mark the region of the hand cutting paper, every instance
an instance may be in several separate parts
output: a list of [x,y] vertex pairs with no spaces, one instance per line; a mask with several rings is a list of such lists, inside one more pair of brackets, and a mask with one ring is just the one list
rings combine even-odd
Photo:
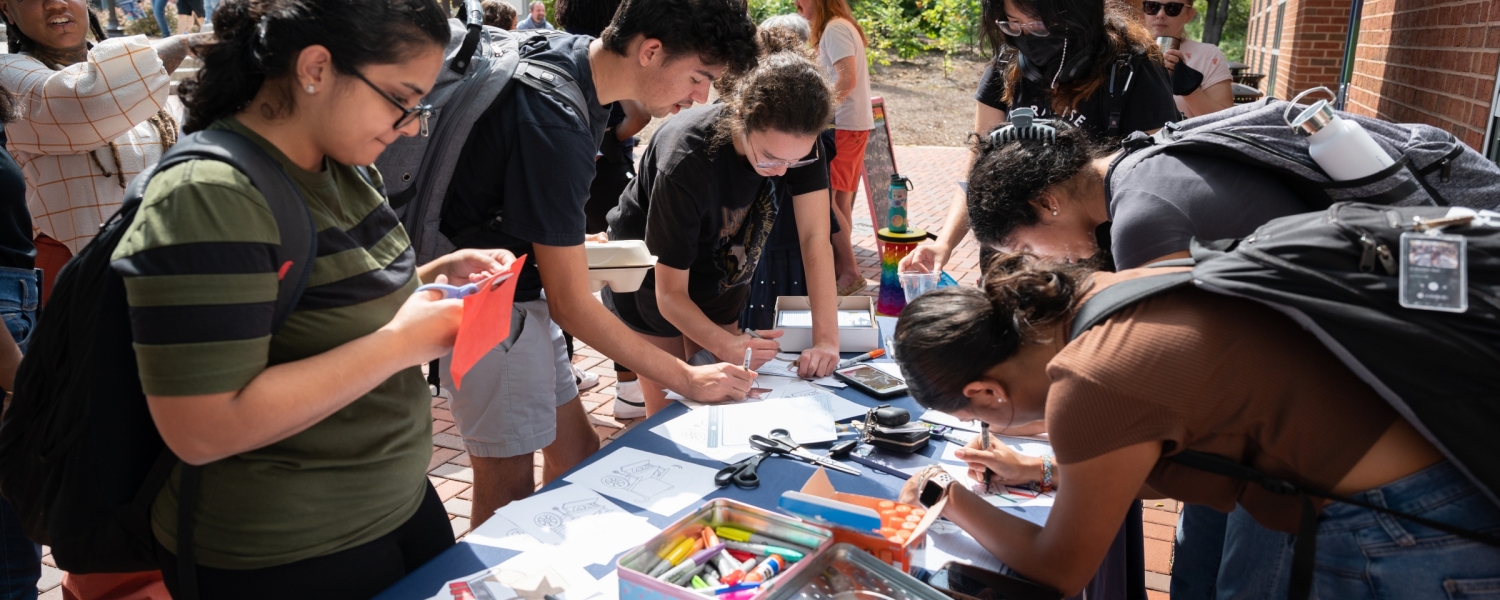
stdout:
[[453,378],[455,390],[460,388],[465,375],[485,354],[496,347],[509,336],[513,302],[518,275],[526,260],[525,254],[512,261],[509,270],[496,275],[497,278],[506,278],[497,286],[492,286],[493,279],[480,284],[477,292],[464,297],[464,311],[455,344],[450,372]]

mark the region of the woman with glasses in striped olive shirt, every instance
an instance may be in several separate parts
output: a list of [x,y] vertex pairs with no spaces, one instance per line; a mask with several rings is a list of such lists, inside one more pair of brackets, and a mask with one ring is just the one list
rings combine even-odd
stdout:
[[[275,160],[297,188],[315,227],[317,257],[307,268],[307,287],[280,328],[273,330],[272,316],[281,270],[274,249],[283,239],[262,193],[227,163],[205,160],[183,162],[153,175],[137,214],[114,251],[112,265],[125,281],[140,378],[154,423],[168,447],[200,475],[192,533],[197,591],[200,598],[370,598],[452,545],[453,533],[441,501],[425,475],[431,455],[430,394],[418,366],[450,352],[462,314],[462,301],[416,290],[420,283],[481,281],[514,260],[505,250],[463,250],[418,267],[404,229],[378,189],[379,173],[360,171],[401,136],[421,135],[429,109],[419,103],[440,72],[449,29],[445,11],[433,0],[228,0],[218,8],[216,40],[204,48],[198,84],[184,99],[191,115],[184,129],[231,131],[249,139]],[[152,504],[152,531],[167,587],[179,598],[185,593],[177,557],[180,467]]]
[[[777,354],[779,330],[754,335],[740,330],[737,323],[748,301],[751,281],[779,210],[795,210],[813,314],[813,346],[802,353],[798,373],[811,377],[829,376],[838,361],[835,281],[829,235],[828,159],[816,150],[819,135],[833,114],[832,93],[812,62],[794,51],[762,56],[759,66],[742,76],[724,102],[682,111],[656,132],[643,158],[641,173],[628,187],[610,216],[610,239],[642,239],[659,260],[638,291],[627,293],[604,292],[604,303],[630,327],[660,349],[686,360],[704,348],[723,361],[740,364],[749,348],[753,355],[749,368],[758,368]],[[668,405],[661,383],[640,377],[648,415]],[[790,193],[792,207],[778,202],[782,185]]]

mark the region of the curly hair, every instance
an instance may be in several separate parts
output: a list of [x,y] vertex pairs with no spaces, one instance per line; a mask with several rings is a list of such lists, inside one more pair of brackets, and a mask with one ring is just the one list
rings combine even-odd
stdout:
[[273,85],[277,96],[268,116],[283,116],[295,109],[295,97],[287,81],[299,51],[311,45],[323,45],[329,50],[335,70],[347,76],[366,64],[395,64],[425,49],[446,44],[450,35],[445,11],[433,0],[224,0],[216,10],[213,19],[215,38],[198,52],[203,65],[183,89],[183,100],[189,116],[183,130],[190,132],[201,130],[218,120],[245,109],[265,85]]
[[[815,60],[816,55],[812,48],[792,29],[780,26],[768,27],[763,25],[757,30],[756,39],[758,56],[762,59],[781,52],[787,52],[799,55],[810,61]],[[714,81],[714,87],[721,97],[729,97],[733,96],[744,73],[726,73]]]
[[[1019,9],[1037,16],[1052,32],[1070,32],[1082,47],[1075,51],[1089,57],[1090,72],[1072,81],[1060,84],[1051,94],[1051,110],[1057,114],[1067,114],[1093,95],[1108,78],[1108,71],[1120,55],[1144,55],[1161,65],[1163,56],[1152,35],[1134,16],[1131,8],[1118,0],[1012,0]],[[995,23],[1006,19],[1002,0],[985,0],[982,7],[981,25],[984,37],[993,54],[995,66],[1005,75],[1006,87],[1001,99],[1008,104],[1014,101],[1015,90],[1019,89],[1022,77],[1014,46]]]
[[660,41],[667,54],[674,57],[695,54],[705,65],[724,66],[730,73],[747,71],[756,65],[755,23],[749,19],[747,4],[742,0],[624,0],[609,25],[599,36],[604,48],[621,56],[627,56],[628,45],[637,35]]
[[482,8],[482,23],[487,26],[491,26],[507,30],[513,29],[518,15],[516,9],[507,2],[500,0],[483,0],[481,4]]
[[896,358],[915,401],[927,408],[949,412],[968,408],[969,401],[962,391],[968,383],[981,379],[991,368],[1010,359],[1026,344],[1049,343],[1051,327],[1072,318],[1077,304],[1090,288],[1089,277],[1093,271],[1086,266],[1045,260],[1029,254],[1015,253],[992,257],[985,269],[983,290],[965,286],[945,288],[921,295],[903,309],[893,337]]
[[[977,239],[983,243],[1003,243],[1016,228],[1033,226],[1039,223],[1040,218],[1032,202],[1051,186],[1070,181],[1081,173],[1093,173],[1087,167],[1097,158],[1107,155],[1107,149],[1094,143],[1083,129],[1059,121],[1055,143],[1032,139],[998,142],[989,135],[971,137],[976,157],[969,173],[967,195],[970,225]],[[1001,123],[995,130],[1005,127],[1008,123]]]
[[813,136],[822,132],[833,117],[832,90],[803,50],[770,53],[752,70],[739,79],[734,93],[722,98],[728,109],[723,111],[715,126],[713,148],[730,142],[736,133],[774,131],[801,136]]

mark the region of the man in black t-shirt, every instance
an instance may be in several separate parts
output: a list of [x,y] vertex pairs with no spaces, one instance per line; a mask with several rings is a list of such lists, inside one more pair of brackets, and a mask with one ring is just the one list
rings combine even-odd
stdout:
[[582,407],[559,326],[611,358],[689,398],[708,401],[743,398],[754,374],[729,364],[694,368],[646,343],[610,313],[591,294],[584,240],[586,225],[585,206],[595,172],[595,158],[610,117],[606,105],[621,100],[636,100],[654,117],[663,117],[705,100],[711,83],[727,70],[742,70],[755,64],[755,29],[741,0],[625,0],[601,37],[553,35],[526,57],[562,69],[580,85],[589,115],[580,115],[557,97],[520,85],[476,122],[461,155],[443,208],[441,230],[460,247],[504,248],[528,257],[518,281],[510,337],[470,370],[450,404],[475,472],[472,525],[478,526],[500,507],[533,492],[532,452],[542,449],[545,457],[544,479],[551,480],[598,450],[598,439]]

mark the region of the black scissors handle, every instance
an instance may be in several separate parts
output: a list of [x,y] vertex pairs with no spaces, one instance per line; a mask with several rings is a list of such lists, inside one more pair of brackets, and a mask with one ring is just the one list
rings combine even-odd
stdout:
[[773,437],[768,437],[756,434],[749,437],[750,445],[763,453],[785,455],[790,455],[799,447],[793,444],[789,444],[781,439],[774,437],[776,432],[772,432]]
[[720,469],[716,474],[714,480],[716,486],[723,487],[732,483],[738,487],[745,489],[753,489],[759,486],[759,479],[757,469],[762,460],[768,456],[763,452]]

